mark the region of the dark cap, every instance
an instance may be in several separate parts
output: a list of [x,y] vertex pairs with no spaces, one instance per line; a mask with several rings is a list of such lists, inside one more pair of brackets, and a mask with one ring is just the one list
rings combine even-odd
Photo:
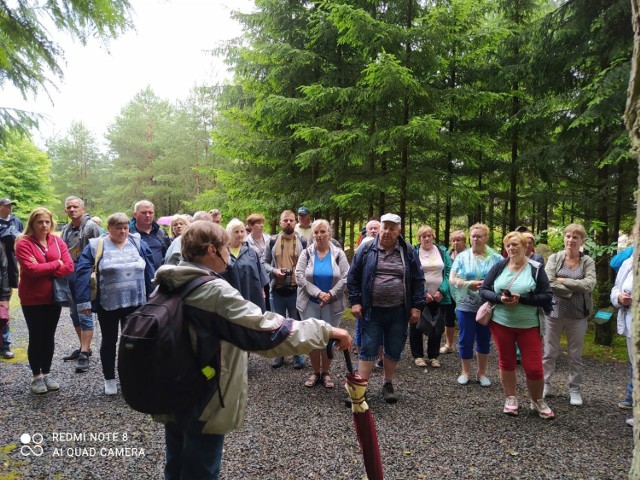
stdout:
[[309,215],[310,213],[309,209],[307,207],[301,206],[300,208],[299,206],[297,213],[301,215]]
[[16,202],[15,202],[8,198],[2,198],[4,199],[0,199],[0,206],[9,205],[16,205]]

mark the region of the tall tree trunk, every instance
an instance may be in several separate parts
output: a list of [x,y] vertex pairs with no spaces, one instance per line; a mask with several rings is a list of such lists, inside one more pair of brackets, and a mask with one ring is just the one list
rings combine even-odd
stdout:
[[[509,227],[510,231],[514,231],[517,225],[517,212],[518,208],[517,189],[517,166],[518,156],[519,134],[517,125],[514,125],[512,130],[511,143],[510,187],[509,198],[510,207],[509,214]],[[520,109],[519,100],[518,95],[513,95],[511,117],[515,123],[515,118]],[[517,92],[519,88],[518,82],[514,82],[512,86],[514,92]]]
[[[634,44],[631,71],[631,76],[628,91],[627,105],[625,115],[625,122],[631,138],[631,153],[633,158],[640,163],[640,75],[638,70],[640,66],[640,0],[631,0],[632,10],[632,22],[634,33]],[[638,348],[640,344],[640,302],[636,301],[632,303],[633,317],[632,335],[633,339],[633,355],[632,362],[634,366],[633,384],[636,395],[640,390],[640,365],[638,361]],[[634,449],[632,463],[629,475],[630,479],[640,479],[640,404],[635,401],[634,412],[635,423],[634,432]],[[635,247],[634,256],[635,261],[633,299],[640,299],[640,278],[637,260],[640,243],[637,234],[634,240]],[[640,224],[640,209],[636,211],[636,226]],[[636,201],[640,203],[640,193]]]

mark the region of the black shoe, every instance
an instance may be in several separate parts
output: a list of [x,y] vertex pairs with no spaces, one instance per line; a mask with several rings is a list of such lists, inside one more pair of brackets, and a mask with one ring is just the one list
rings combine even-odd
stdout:
[[398,400],[394,390],[394,388],[391,382],[385,382],[383,385],[383,398],[385,402],[391,404],[395,404]]
[[5,347],[7,348],[3,348],[0,352],[0,356],[1,356],[5,359],[13,359],[15,356],[15,354],[11,351],[9,347]]
[[81,352],[77,360],[76,373],[82,373],[87,371],[89,367],[89,357],[87,353]]
[[304,367],[304,363],[301,355],[295,355],[293,358],[293,368],[297,370],[303,369]]
[[[76,349],[69,355],[65,357],[63,357],[63,361],[70,361],[77,360],[79,357],[81,352],[80,349]],[[89,358],[92,354],[92,350],[90,348],[88,354]]]
[[275,369],[280,368],[283,366],[284,362],[284,357],[275,357],[272,362],[271,366]]

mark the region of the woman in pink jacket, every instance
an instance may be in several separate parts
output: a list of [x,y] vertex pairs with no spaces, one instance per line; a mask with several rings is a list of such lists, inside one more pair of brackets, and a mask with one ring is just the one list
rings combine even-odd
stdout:
[[59,389],[59,383],[49,375],[55,346],[55,333],[61,312],[61,307],[53,303],[53,277],[62,277],[74,271],[74,266],[65,243],[52,233],[55,225],[51,212],[43,207],[37,207],[30,215],[25,231],[18,238],[15,245],[15,251],[20,267],[20,277],[18,292],[29,333],[28,357],[33,376],[31,387],[32,392],[40,394]]

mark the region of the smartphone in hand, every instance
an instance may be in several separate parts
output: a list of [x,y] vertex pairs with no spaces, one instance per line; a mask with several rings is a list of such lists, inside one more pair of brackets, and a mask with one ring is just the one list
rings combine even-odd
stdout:
[[503,289],[502,292],[506,297],[511,297],[513,296],[509,289]]

